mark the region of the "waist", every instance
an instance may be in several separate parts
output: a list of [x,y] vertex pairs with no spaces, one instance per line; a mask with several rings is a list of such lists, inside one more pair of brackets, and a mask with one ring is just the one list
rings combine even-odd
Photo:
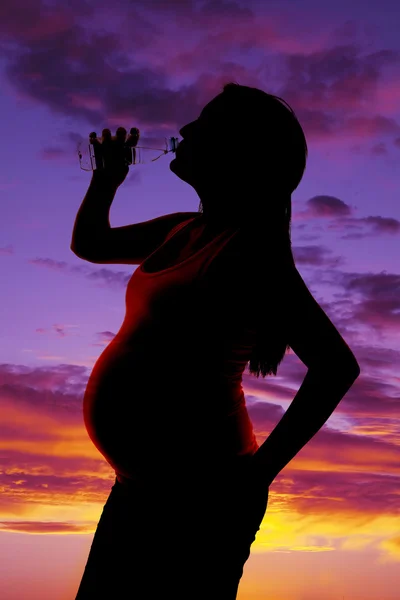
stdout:
[[184,461],[180,466],[174,463],[169,469],[152,470],[148,475],[141,473],[129,472],[122,469],[115,469],[116,477],[117,481],[125,486],[124,487],[133,489],[144,486],[146,487],[153,486],[157,488],[162,482],[164,478],[167,479],[169,484],[176,482],[177,487],[181,484],[186,490],[191,481],[198,485],[202,480],[209,482],[214,479],[221,482],[221,478],[230,474],[239,473],[248,468],[254,454],[258,448],[257,444],[252,446],[246,454],[238,455],[229,455],[222,457],[218,455],[214,455],[210,461],[203,457],[200,461],[191,461],[190,453],[184,453]]

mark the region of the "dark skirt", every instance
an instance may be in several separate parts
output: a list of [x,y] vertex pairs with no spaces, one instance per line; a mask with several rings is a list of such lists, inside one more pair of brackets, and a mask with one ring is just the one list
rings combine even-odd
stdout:
[[235,600],[244,565],[250,554],[250,550],[267,508],[269,488],[263,482],[263,473],[259,474],[258,483],[253,476],[248,477],[250,457],[243,457],[234,464],[208,476],[197,477],[181,475],[180,480],[150,484],[142,487],[118,475],[103,509],[93,540],[79,589],[75,600],[159,600],[166,597],[176,600]]

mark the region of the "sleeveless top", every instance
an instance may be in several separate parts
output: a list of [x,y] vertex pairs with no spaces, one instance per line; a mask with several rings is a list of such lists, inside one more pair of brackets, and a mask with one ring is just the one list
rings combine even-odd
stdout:
[[184,455],[201,460],[230,460],[236,457],[254,454],[258,447],[246,406],[242,385],[242,376],[256,339],[255,311],[251,309],[253,296],[249,287],[252,283],[246,275],[246,267],[234,242],[239,229],[227,228],[190,256],[178,263],[156,272],[145,272],[146,264],[156,252],[168,244],[169,239],[195,220],[189,219],[175,227],[164,242],[138,266],[128,283],[125,296],[126,312],[120,330],[95,363],[84,397],[84,416],[86,427],[93,442],[122,476],[133,477],[132,468],[119,468],[118,460],[112,461],[111,430],[129,438],[131,457],[136,456],[138,469],[149,467],[156,469],[162,451],[164,459],[178,460]]

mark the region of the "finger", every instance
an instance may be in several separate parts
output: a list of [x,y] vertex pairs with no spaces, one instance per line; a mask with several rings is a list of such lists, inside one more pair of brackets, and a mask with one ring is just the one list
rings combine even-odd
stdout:
[[127,134],[127,130],[123,127],[119,127],[116,131],[116,135],[114,139],[114,158],[117,166],[124,166],[125,162],[125,145]]
[[94,146],[100,146],[100,142],[95,131],[94,133],[94,131],[89,134],[89,143],[93,145]]
[[140,136],[140,132],[138,128],[134,127],[133,126],[130,130],[130,134],[128,140],[131,142],[129,143],[128,141],[128,145],[132,146],[136,146],[136,145],[139,140]]
[[116,132],[116,141],[119,143],[124,144],[126,140],[127,130],[123,127],[119,127]]
[[96,169],[100,169],[103,167],[102,152],[102,145],[97,137],[97,133],[93,130],[89,135],[89,143],[92,144],[94,153],[94,158],[96,166]]
[[112,137],[110,129],[106,128],[102,130],[102,143],[106,143],[107,144],[111,142],[112,141]]

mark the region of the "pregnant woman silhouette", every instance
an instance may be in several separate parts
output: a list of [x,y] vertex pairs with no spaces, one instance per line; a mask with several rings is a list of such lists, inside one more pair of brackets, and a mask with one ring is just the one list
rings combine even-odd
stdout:
[[[267,508],[269,487],[277,475],[324,424],[359,374],[359,366],[349,347],[307,289],[294,264],[290,241],[291,194],[300,182],[306,165],[307,145],[302,129],[291,107],[277,97],[258,89],[231,83],[202,110],[198,118],[180,129],[182,139],[169,170],[193,187],[201,200],[198,213],[177,212],[125,227],[110,228],[108,215],[115,193],[127,175],[128,167],[110,166],[95,172],[76,219],[71,248],[78,257],[96,264],[137,264],[126,290],[126,314],[120,330],[95,363],[83,398],[84,421],[90,438],[117,475],[100,518],[75,600],[121,599],[140,600],[235,600],[245,563]],[[288,411],[259,448],[249,417],[242,387],[242,375],[248,362],[250,374],[264,376],[275,373],[290,346],[309,370]]]

